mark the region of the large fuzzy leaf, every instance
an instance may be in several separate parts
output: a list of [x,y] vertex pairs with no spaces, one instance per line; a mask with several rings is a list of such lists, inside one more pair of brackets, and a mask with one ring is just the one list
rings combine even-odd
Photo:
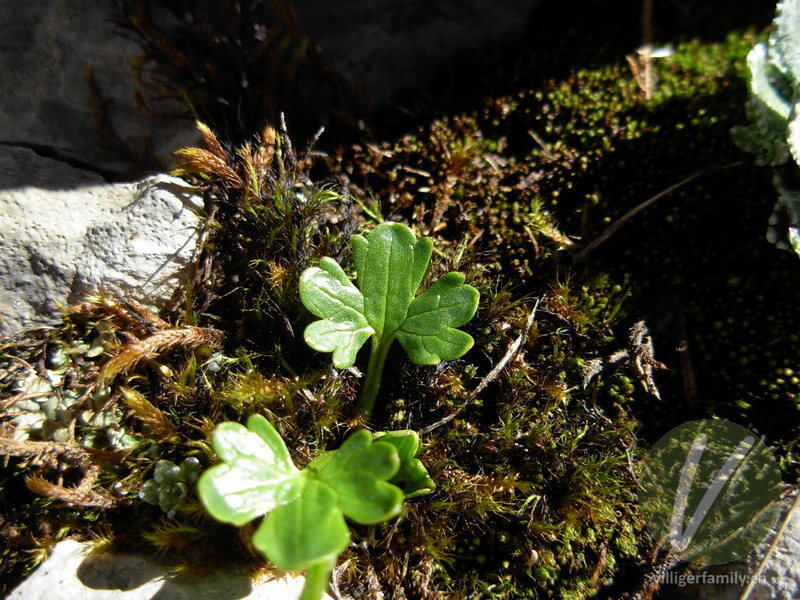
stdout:
[[778,66],[790,79],[792,85],[797,86],[800,82],[800,0],[783,0],[777,4],[776,14],[770,38],[770,60]]
[[792,105],[783,95],[775,83],[776,70],[767,62],[767,49],[762,43],[754,47],[748,55],[748,65],[750,72],[750,82],[751,96],[746,105],[747,113],[751,123],[745,126],[734,127],[731,132],[734,142],[744,150],[755,154],[756,163],[760,165],[777,166],[783,164],[789,159],[790,155],[786,137],[789,117],[792,113]]

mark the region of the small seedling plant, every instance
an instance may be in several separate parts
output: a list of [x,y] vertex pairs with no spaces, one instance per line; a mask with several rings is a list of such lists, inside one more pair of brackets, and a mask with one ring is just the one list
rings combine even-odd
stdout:
[[399,514],[404,499],[430,493],[434,484],[421,462],[415,457],[419,446],[418,435],[412,431],[396,431],[373,434],[363,429],[352,433],[338,449],[321,454],[302,469],[296,468],[281,437],[265,417],[256,414],[249,417],[246,427],[238,423],[226,422],[219,425],[212,436],[214,448],[222,462],[203,473],[198,483],[199,496],[207,511],[218,520],[240,526],[266,514],[252,538],[253,545],[281,570],[304,570],[306,579],[300,600],[318,600],[322,597],[338,556],[349,544],[350,539],[345,517],[359,524],[376,524],[387,520]]
[[309,324],[304,333],[305,341],[315,350],[333,353],[333,364],[338,368],[353,367],[358,352],[369,338],[372,343],[371,354],[359,401],[359,413],[368,421],[373,411],[385,362],[393,342],[397,339],[415,364],[428,365],[459,358],[472,347],[474,340],[468,333],[457,329],[471,320],[477,309],[479,294],[476,289],[464,283],[464,275],[457,272],[447,273],[420,295],[416,295],[429,266],[433,245],[429,238],[417,239],[411,229],[401,223],[382,223],[366,236],[355,235],[352,240],[353,257],[357,274],[355,286],[336,261],[328,257],[323,258],[317,266],[306,269],[301,278],[299,288],[301,300],[308,310],[322,319]]
[[[433,492],[434,483],[418,457],[419,439],[414,431],[370,432],[364,429],[353,432],[338,449],[323,453],[301,470],[294,465],[281,436],[263,416],[252,415],[245,426],[231,422],[219,424],[212,436],[213,446],[222,463],[209,468],[198,480],[199,497],[208,512],[218,520],[240,526],[266,514],[251,541],[276,567],[288,571],[303,570],[306,578],[301,600],[320,600],[338,558],[351,539],[345,518],[360,524],[377,524],[397,516],[404,500]],[[313,349],[333,353],[333,364],[340,369],[352,366],[361,347],[371,338],[372,346],[367,373],[359,401],[360,415],[370,420],[388,352],[396,339],[415,364],[430,365],[460,357],[473,346],[473,337],[457,328],[467,323],[476,313],[479,294],[458,271],[447,273],[417,297],[430,262],[433,246],[430,238],[417,239],[411,229],[399,223],[383,223],[366,236],[355,236],[352,241],[357,287],[334,259],[326,257],[303,273],[299,286],[300,297],[310,312],[321,319],[306,327],[304,338]]]

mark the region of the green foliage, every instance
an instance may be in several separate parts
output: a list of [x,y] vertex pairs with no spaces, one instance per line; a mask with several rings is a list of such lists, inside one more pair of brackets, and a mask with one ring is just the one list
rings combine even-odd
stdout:
[[[790,158],[794,160],[793,171],[800,162],[800,123],[797,118],[800,107],[800,15],[800,0],[782,0],[778,5],[771,35],[767,44],[757,44],[748,55],[750,94],[745,110],[751,122],[748,126],[735,126],[731,133],[736,144],[746,151],[755,154],[755,161],[757,165],[778,167],[787,163]],[[782,249],[793,250],[800,255],[796,223],[800,220],[795,192],[787,191],[782,175],[778,174],[777,181],[780,197],[774,208],[767,235],[768,239]]]
[[768,222],[767,239],[782,249],[792,250],[800,256],[800,191],[784,191],[779,197]]
[[[715,279],[696,257],[712,260],[714,247],[728,257],[718,274],[748,273],[750,244],[724,245],[708,223],[728,223],[744,214],[727,208],[764,192],[751,168],[741,168],[658,204],[637,226],[620,232],[584,273],[565,266],[571,239],[583,244],[617,216],[701,166],[727,160],[732,147],[727,133],[745,100],[739,73],[755,40],[738,34],[725,43],[689,42],[653,65],[659,82],[653,100],[645,102],[623,60],[593,60],[598,46],[559,38],[560,47],[592,54],[592,62],[562,58],[555,44],[542,44],[544,60],[513,56],[516,80],[529,88],[501,88],[509,96],[467,100],[476,113],[440,120],[387,147],[378,135],[379,153],[370,148],[348,175],[351,196],[362,186],[381,198],[383,213],[407,220],[431,237],[451,269],[462,272],[487,300],[469,330],[480,350],[445,369],[419,368],[404,360],[392,377],[393,421],[418,429],[460,408],[480,376],[490,371],[515,339],[535,298],[542,297],[541,311],[520,356],[448,426],[436,429],[422,457],[438,482],[438,494],[405,507],[402,519],[355,530],[339,580],[343,595],[362,596],[366,590],[410,597],[481,595],[498,599],[549,597],[575,600],[591,597],[612,577],[616,587],[603,593],[616,596],[639,560],[629,464],[635,458],[634,419],[651,416],[632,395],[639,386],[625,362],[607,366],[584,390],[584,365],[617,349],[625,334],[614,321],[628,285],[616,286],[633,263],[633,294],[656,278],[676,283],[691,319],[690,341],[700,386],[728,373],[748,392],[761,361],[740,365],[739,359],[789,352],[797,344],[781,336],[794,313],[766,311],[751,291],[773,298],[761,275],[735,289],[698,288]],[[218,422],[260,411],[276,424],[293,457],[307,454],[309,444],[322,446],[347,424],[341,409],[352,404],[359,388],[353,370],[332,372],[298,349],[295,331],[305,312],[296,295],[300,273],[323,256],[338,257],[354,226],[345,201],[328,213],[307,186],[313,178],[279,166],[260,171],[271,145],[239,151],[225,135],[220,160],[238,174],[218,185],[222,173],[196,171],[209,190],[208,259],[194,283],[191,310],[198,323],[210,323],[228,333],[227,353],[240,346],[252,360],[213,370],[210,365],[184,381],[194,392],[173,397],[174,377],[141,365],[128,381],[176,423],[176,437],[151,450],[178,457],[190,447],[206,452],[205,438]],[[233,528],[207,521],[193,522],[185,510],[144,538],[175,562],[191,554],[205,567],[210,558],[255,565]],[[5,530],[42,531],[41,515],[60,525],[75,509],[29,510],[30,518],[21,525],[14,459],[2,486],[13,505]],[[764,382],[778,398],[797,393],[796,360]],[[111,529],[127,543],[142,536],[126,511],[105,511],[102,522],[124,515]],[[712,315],[725,324],[700,339],[692,332]],[[125,469],[104,470],[100,486],[119,480]],[[636,258],[674,261],[636,270]],[[28,550],[12,537],[7,546],[23,557]],[[127,482],[140,480],[143,461],[137,461]],[[698,220],[703,223],[697,235],[683,235],[685,228]],[[607,283],[590,277],[599,270],[613,272]],[[554,81],[541,74],[542,64],[555,66]],[[388,481],[402,488],[402,450],[400,470]],[[321,565],[315,581],[326,583],[328,565]],[[702,397],[725,395],[707,384]],[[490,88],[469,80],[473,89],[484,95]],[[721,340],[739,352],[730,361]],[[536,64],[533,76],[523,68],[526,60]],[[177,368],[183,359],[177,352],[169,364]],[[654,407],[660,416],[672,402]],[[681,388],[677,375],[669,389]]]
[[[302,470],[296,468],[280,435],[263,416],[251,415],[246,428],[238,423],[227,422],[218,426],[213,435],[214,448],[223,462],[206,471],[199,480],[198,489],[202,502],[210,514],[219,520],[241,526],[259,516],[268,514],[253,536],[253,544],[282,570],[306,570],[307,584],[303,597],[313,598],[320,594],[337,557],[348,545],[349,537],[345,517],[362,524],[374,524],[390,519],[399,513],[404,497],[400,488],[390,483],[401,468],[410,466],[417,446],[416,438],[404,432],[391,432],[387,435],[396,439],[403,450],[401,455],[396,444],[377,440],[366,430],[355,431],[338,449],[320,455]],[[420,463],[414,465],[413,483],[417,483],[427,475]]]
[[399,223],[383,223],[367,236],[354,236],[352,242],[358,288],[352,283],[337,262],[330,258],[323,258],[319,266],[307,269],[300,279],[300,296],[305,306],[315,315],[323,319],[306,327],[305,341],[316,350],[333,353],[333,364],[342,369],[353,365],[358,351],[368,338],[372,338],[372,355],[361,397],[360,409],[367,419],[372,412],[385,360],[393,341],[397,338],[414,364],[429,365],[458,358],[468,351],[474,343],[470,335],[455,328],[465,325],[476,313],[479,295],[476,289],[464,283],[464,276],[456,272],[447,273],[419,296],[415,295],[427,271],[433,247],[429,238],[418,239],[409,228]]
[[756,163],[760,165],[778,166],[783,164],[791,157],[787,141],[789,120],[792,110],[791,101],[784,96],[790,83],[785,74],[780,72],[769,60],[770,55],[765,44],[758,44],[749,53],[747,62],[750,73],[750,85],[751,95],[746,106],[747,114],[751,121],[751,125],[733,127],[732,134],[734,141],[743,149],[756,155]]
[[200,473],[200,463],[197,458],[189,457],[177,465],[171,461],[162,459],[157,462],[153,472],[153,478],[145,482],[140,489],[139,498],[146,502],[159,506],[171,519],[175,514],[187,502],[190,488],[196,481]]
[[391,444],[396,448],[400,461],[400,466],[397,473],[390,481],[403,489],[405,498],[408,499],[432,493],[435,488],[435,483],[420,460],[416,457],[419,450],[419,436],[414,430],[401,430],[400,431],[378,432],[374,434],[374,439]]

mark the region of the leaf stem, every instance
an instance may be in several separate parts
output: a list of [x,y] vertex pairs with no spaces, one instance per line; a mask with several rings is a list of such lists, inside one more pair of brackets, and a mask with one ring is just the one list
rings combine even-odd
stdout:
[[367,422],[371,417],[379,389],[384,365],[390,348],[395,338],[394,334],[383,337],[373,336],[371,353],[366,375],[359,399],[358,408],[359,413]]
[[321,600],[327,587],[332,570],[335,565],[335,561],[327,560],[322,560],[312,564],[304,571],[305,579],[304,586],[299,600]]

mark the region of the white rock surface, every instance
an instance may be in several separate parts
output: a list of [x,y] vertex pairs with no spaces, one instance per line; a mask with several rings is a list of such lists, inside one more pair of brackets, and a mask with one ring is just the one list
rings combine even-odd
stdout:
[[182,600],[297,600],[304,584],[302,577],[287,575],[282,578],[252,583],[244,572],[231,572],[194,576],[170,577],[167,568],[146,557],[133,554],[88,554],[84,544],[70,540],[58,543],[48,558],[31,576],[10,593],[6,600]]
[[[115,172],[122,172],[132,167],[100,150],[86,77],[87,68],[91,68],[104,99],[114,102],[113,121],[121,136],[151,136],[158,156],[168,164],[173,151],[188,144],[197,137],[191,120],[158,120],[144,116],[135,107],[133,92],[137,88],[133,60],[143,52],[138,44],[117,34],[109,17],[114,6],[105,0],[0,1],[0,143],[24,144],[31,147],[44,148],[56,155]],[[171,105],[159,107],[177,112],[180,107]]]
[[98,290],[117,293],[156,306],[165,303],[186,277],[195,253],[199,219],[195,210],[202,208],[202,202],[182,180],[161,175],[130,183],[109,184],[97,175],[42,157],[27,149],[0,147],[0,335],[7,335],[24,328],[47,323],[58,317],[58,303],[65,305],[78,302],[87,294]]

